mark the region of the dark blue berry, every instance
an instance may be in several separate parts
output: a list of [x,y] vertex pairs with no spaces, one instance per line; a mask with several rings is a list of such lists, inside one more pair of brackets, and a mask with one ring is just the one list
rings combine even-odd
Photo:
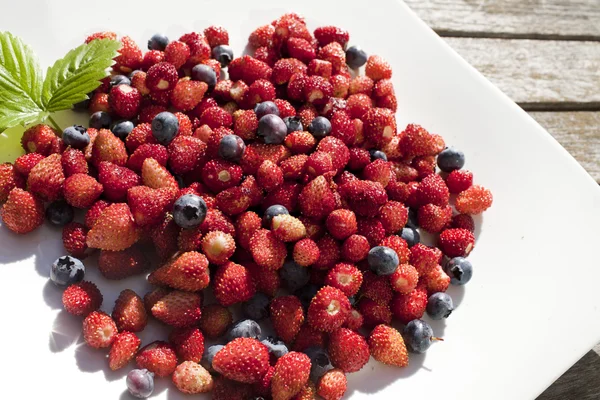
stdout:
[[397,253],[392,249],[388,247],[384,246],[376,246],[371,249],[368,254],[368,263],[371,270],[378,275],[389,275],[393,273],[397,268],[399,263],[399,259]]
[[420,235],[416,228],[407,225],[407,226],[402,229],[401,234],[401,238],[405,240],[407,243],[409,248],[420,242]]
[[367,56],[366,52],[357,46],[350,46],[346,51],[346,62],[350,68],[355,69],[359,68],[364,65],[367,61]]
[[276,204],[269,207],[265,210],[263,217],[263,225],[269,228],[270,229],[272,220],[275,216],[284,214],[289,215],[289,211],[284,206]]
[[114,123],[111,129],[111,130],[115,136],[119,137],[121,140],[125,140],[129,134],[134,129],[134,125],[133,122],[126,120],[122,121],[121,121]]
[[316,138],[322,138],[328,135],[331,131],[331,125],[330,121],[326,118],[322,116],[318,116],[312,120],[308,127],[308,131]]
[[323,348],[319,347],[310,347],[303,351],[311,360],[311,366],[310,379],[316,383],[325,373],[334,368],[331,363],[330,358],[327,352]]
[[215,71],[210,66],[203,64],[198,64],[192,68],[191,76],[192,80],[204,82],[208,85],[209,90],[212,90],[215,86],[217,82],[217,77]]
[[227,45],[218,45],[212,49],[212,57],[220,62],[222,68],[227,67],[234,57],[233,49]]
[[269,114],[273,114],[277,116],[281,115],[277,106],[274,102],[270,101],[265,101],[260,103],[259,103],[255,106],[254,111],[258,120],[259,120],[264,116]]
[[108,129],[112,122],[111,115],[103,111],[97,111],[90,116],[89,123],[89,127],[97,129]]
[[433,340],[434,340],[432,327],[424,321],[419,319],[416,319],[409,322],[404,329],[404,340],[409,350],[416,353],[424,353],[430,346]]
[[282,279],[290,291],[294,291],[306,285],[309,281],[310,277],[308,269],[299,265],[293,261],[286,261],[279,272]]
[[294,294],[301,302],[304,309],[307,310],[313,297],[318,293],[319,287],[315,285],[309,284],[295,291]]
[[154,388],[154,374],[145,369],[132,369],[127,375],[126,379],[126,383],[129,393],[133,396],[137,398],[147,398],[152,395]]
[[274,337],[269,336],[261,341],[268,349],[270,354],[276,359],[278,359],[288,353],[289,351],[287,347],[283,341],[274,338]]
[[370,149],[369,152],[371,157],[371,161],[374,161],[378,159],[383,159],[381,160],[388,161],[387,156],[383,151],[374,149]]
[[82,262],[76,258],[68,255],[59,258],[52,264],[50,274],[50,280],[58,286],[66,287],[72,284],[80,282],[83,280],[85,273],[85,268]]
[[74,215],[74,208],[64,201],[60,200],[49,204],[45,212],[46,219],[52,224],[58,226],[63,226],[73,221]]
[[449,317],[454,309],[453,303],[451,297],[446,293],[442,292],[438,292],[431,295],[428,299],[426,310],[428,315],[434,320],[438,320]]
[[283,119],[287,127],[287,133],[289,134],[296,131],[302,131],[304,130],[303,126],[299,117],[295,116],[289,116],[291,117],[286,117]]
[[460,169],[464,166],[465,160],[465,156],[463,152],[452,147],[448,147],[438,154],[437,161],[438,166],[442,171],[447,172],[451,172],[454,170]]
[[242,138],[238,136],[233,134],[229,134],[224,136],[219,143],[218,152],[219,156],[224,159],[229,161],[236,162],[240,161],[246,148],[246,146]]
[[111,88],[116,86],[123,85],[131,85],[131,81],[127,76],[123,75],[115,75],[111,77],[109,85]]
[[175,223],[182,228],[188,229],[193,228],[201,224],[205,219],[207,211],[207,207],[205,201],[199,196],[192,194],[185,194],[177,199],[174,204],[172,213]]
[[244,337],[245,338],[249,338],[260,339],[262,331],[260,325],[256,321],[249,319],[237,321],[230,330],[227,335],[227,340],[230,341],[236,338]]
[[287,134],[287,126],[279,116],[274,114],[268,114],[260,118],[257,132],[258,136],[263,138],[264,143],[269,144],[282,144]]
[[407,226],[415,228],[418,228],[418,215],[417,210],[413,208],[409,208],[408,219]]
[[263,293],[258,293],[248,301],[242,304],[242,311],[246,317],[256,321],[259,321],[268,317],[269,315],[269,308],[270,300],[268,296]]
[[62,136],[63,141],[65,145],[70,146],[76,149],[83,149],[88,145],[90,141],[90,137],[85,127],[78,125],[74,125],[68,127],[63,131]]
[[473,273],[473,268],[471,263],[466,258],[460,257],[455,257],[448,262],[445,267],[445,272],[450,276],[452,285],[463,285],[469,282],[472,277]]
[[164,51],[166,47],[169,43],[169,39],[166,35],[159,33],[157,33],[152,36],[148,42],[148,49],[151,50],[157,50]]
[[205,348],[200,364],[207,370],[210,372],[213,372],[212,364],[214,357],[218,351],[220,351],[224,346],[225,345],[216,344]]
[[179,122],[176,116],[169,112],[162,112],[156,115],[152,121],[151,126],[152,133],[154,137],[160,144],[167,145],[173,140],[179,129]]

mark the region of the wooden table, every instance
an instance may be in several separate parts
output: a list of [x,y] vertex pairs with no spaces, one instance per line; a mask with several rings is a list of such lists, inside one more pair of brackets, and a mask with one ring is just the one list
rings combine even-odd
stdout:
[[[454,49],[517,103],[545,128],[574,156],[596,181],[600,183],[600,0],[404,0],[408,5]],[[537,400],[600,400],[600,344],[588,353],[540,396]]]

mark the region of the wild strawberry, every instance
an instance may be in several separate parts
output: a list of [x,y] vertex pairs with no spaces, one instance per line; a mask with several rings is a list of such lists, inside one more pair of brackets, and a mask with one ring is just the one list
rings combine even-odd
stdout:
[[168,62],[160,62],[148,68],[146,79],[146,85],[151,92],[151,93],[170,92],[176,85],[178,81],[178,75],[177,68],[172,64]]
[[268,25],[261,26],[259,27],[251,33],[248,40],[250,45],[254,47],[271,47],[273,43],[273,36],[275,29],[273,25],[268,24]]
[[111,162],[119,166],[123,166],[126,164],[128,156],[125,144],[110,131],[102,128],[98,133],[93,145],[91,155],[91,161],[93,165],[98,166],[103,161]]
[[[169,153],[163,145],[145,143],[136,148],[131,155],[127,163],[127,167],[136,172],[141,172],[144,161],[148,158],[152,158],[157,161],[159,165],[165,166],[167,165],[167,161],[169,157]],[[185,164],[185,160],[176,153],[175,160],[171,163],[175,164],[180,163]],[[184,142],[188,141],[182,137],[177,137],[172,143],[179,139]]]
[[214,291],[216,299],[224,306],[228,306],[249,300],[255,293],[255,284],[249,271],[243,266],[232,262],[228,262],[218,268],[214,278]]
[[456,194],[464,191],[471,187],[473,182],[473,175],[470,171],[466,170],[455,170],[450,172],[446,178],[446,184],[450,192],[451,193]]
[[256,178],[259,186],[267,191],[270,191],[274,189],[278,186],[283,183],[283,173],[281,169],[276,164],[269,160],[265,160],[260,166],[257,172]]
[[364,324],[364,319],[362,315],[357,309],[353,308],[352,309],[343,325],[343,327],[350,329],[354,331],[358,331]]
[[87,315],[83,322],[83,337],[85,341],[90,347],[97,348],[103,348],[110,347],[114,341],[118,333],[116,325],[109,315],[101,311],[94,311]]
[[86,208],[94,204],[103,191],[103,186],[92,177],[85,174],[75,174],[64,180],[63,193],[67,203],[77,208]]
[[487,189],[479,185],[474,185],[462,192],[457,196],[455,205],[456,209],[459,213],[474,215],[480,214],[486,210],[492,205],[493,199],[492,193]]
[[368,111],[373,107],[373,103],[370,97],[366,94],[362,93],[353,94],[348,97],[347,106],[347,111],[351,118],[363,118]]
[[238,80],[242,80],[250,86],[255,81],[259,79],[270,79],[272,71],[270,67],[265,63],[252,57],[246,55],[235,59],[229,64],[228,69],[230,79],[234,81]]
[[369,336],[368,341],[371,354],[376,360],[385,364],[400,367],[408,366],[408,356],[405,344],[401,334],[395,329],[389,326],[381,324],[375,327]]
[[306,161],[304,167],[307,179],[312,179],[316,177],[324,174],[327,172],[332,171],[333,167],[332,162],[332,157],[328,153],[321,151],[316,151],[309,156]]
[[431,233],[437,233],[444,229],[450,222],[452,217],[452,209],[448,204],[444,207],[437,206],[433,204],[426,204],[418,209],[418,223],[421,228]]
[[147,324],[147,316],[142,299],[133,291],[129,289],[125,289],[120,294],[116,301],[112,314],[112,317],[119,331],[141,332]]
[[331,42],[320,49],[318,54],[318,58],[332,63],[334,73],[338,73],[342,70],[346,63],[345,52],[341,44],[335,42]]
[[381,159],[377,159],[366,166],[363,171],[363,179],[378,182],[385,188],[389,183],[389,182],[395,178],[395,176],[391,168],[391,163]]
[[203,254],[193,251],[183,253],[172,259],[168,263],[157,269],[149,275],[148,279],[150,283],[158,285],[168,286],[175,289],[192,292],[201,290],[207,287],[209,283],[208,264],[207,258]]
[[91,98],[89,106],[89,112],[94,113],[100,111],[109,113],[113,111],[109,102],[109,95],[106,93],[95,93]]
[[333,369],[326,372],[320,379],[317,385],[317,394],[325,400],[339,400],[343,398],[347,388],[347,379],[344,373],[341,369]]
[[307,320],[311,327],[317,330],[328,332],[333,332],[343,324],[350,311],[351,306],[348,299],[342,291],[336,288],[329,286],[325,286],[317,292],[310,304],[307,315]]
[[436,266],[441,261],[442,253],[439,249],[426,246],[420,243],[418,243],[411,248],[410,264],[414,266],[417,270],[420,276],[424,275]]
[[390,79],[392,76],[392,71],[391,67],[388,62],[381,57],[376,55],[373,55],[368,58],[365,68],[365,75],[376,81],[383,79]]
[[109,354],[109,366],[112,371],[117,370],[126,366],[135,356],[142,341],[133,333],[129,332],[122,332],[117,335],[111,347]]
[[396,294],[390,303],[390,307],[394,316],[403,324],[406,324],[414,319],[418,319],[422,317],[425,311],[427,303],[427,291],[419,287],[406,295],[400,294]]
[[137,186],[130,189],[127,196],[127,201],[132,213],[134,219],[137,225],[142,227],[156,225],[162,221],[165,213],[172,205],[178,193],[171,188],[154,189],[144,186]]
[[194,66],[197,64],[210,58],[211,54],[211,47],[205,37],[200,34],[195,32],[191,32],[180,37],[179,41],[184,43],[188,46],[190,51],[189,56],[186,63],[190,66]]
[[241,247],[247,250],[250,248],[250,240],[255,231],[261,228],[261,218],[255,212],[249,211],[245,212],[238,216],[235,224],[236,238]]
[[62,301],[64,307],[66,311],[73,315],[85,317],[94,311],[99,309],[103,301],[103,297],[94,283],[86,281],[84,281],[71,285],[63,292]]
[[218,230],[233,235],[235,234],[235,228],[228,217],[218,210],[214,209],[208,209],[206,217],[204,222],[199,226],[203,233],[207,233],[214,230]]
[[143,299],[145,308],[147,313],[151,313],[152,307],[162,298],[172,290],[164,287],[158,287],[149,292],[145,294]]
[[82,259],[88,256],[86,252],[88,247],[86,243],[87,231],[82,224],[75,222],[71,222],[63,227],[62,238],[64,248],[67,252],[75,257]]
[[452,217],[451,225],[451,228],[459,228],[466,229],[473,233],[475,232],[475,226],[473,218],[470,215],[466,214],[458,214]]
[[207,28],[203,31],[205,37],[211,47],[215,47],[221,45],[229,45],[229,35],[226,29],[220,26],[214,26],[214,25]]
[[176,108],[180,110],[187,111],[194,109],[201,100],[208,88],[207,84],[204,82],[194,81],[187,79],[181,79],[175,86],[170,95],[171,104]]
[[25,151],[31,153],[39,153],[46,156],[50,154],[53,140],[57,137],[56,131],[48,125],[39,124],[27,129],[23,134],[21,141],[22,146]]
[[369,351],[369,346],[363,337],[359,334],[347,328],[339,328],[330,334],[330,339],[328,349],[331,361],[334,366],[347,373],[359,371],[368,361],[370,356]]
[[179,187],[176,180],[166,168],[158,163],[154,158],[146,158],[142,165],[141,175],[143,184],[151,188],[157,189],[162,188],[171,188],[175,190],[179,190]]
[[98,248],[104,250],[110,250],[115,251],[127,249],[139,239],[139,233],[130,210],[126,204],[119,203],[111,205],[104,210],[95,223],[87,235],[87,245],[91,248]]
[[319,259],[320,253],[319,248],[315,242],[311,239],[306,238],[299,241],[294,245],[293,252],[293,258],[296,263],[301,266],[305,267],[309,266],[313,264]]
[[142,58],[142,52],[134,40],[127,36],[125,36],[120,39],[122,45],[119,51],[120,55],[115,58],[115,65],[113,65],[113,70],[125,73],[129,73],[141,66]]
[[[305,101],[304,89],[307,85],[309,78],[307,74],[302,72],[298,72],[292,74],[289,78],[288,84],[286,90],[287,97],[291,100],[296,101]],[[301,113],[302,109],[298,110],[298,115],[302,118],[302,122],[303,126],[308,126],[310,122],[316,115],[316,111],[314,109],[312,114],[315,114],[311,119],[309,116],[302,117]]]
[[355,213],[360,216],[376,216],[380,207],[387,202],[387,195],[381,184],[377,182],[367,181],[355,181],[342,185],[339,189],[340,193],[344,199]]
[[233,123],[232,116],[226,111],[219,107],[212,107],[205,110],[202,114],[200,118],[200,124],[202,125],[206,124],[212,129],[214,129],[222,126],[227,127],[231,127]]
[[327,333],[313,329],[309,324],[305,322],[300,329],[296,337],[293,348],[294,351],[303,351],[310,347],[325,347],[327,342]]
[[[138,120],[139,124],[135,127],[137,128],[145,124],[152,124],[151,123],[155,116],[162,112],[168,110],[164,107],[159,105],[152,104],[142,107],[138,116]],[[146,129],[150,131],[151,136],[151,129],[150,125],[148,125]],[[132,151],[132,150],[127,143],[128,150]],[[131,132],[128,136],[128,139],[131,135]]]
[[362,236],[366,237],[372,247],[378,245],[385,237],[385,230],[382,223],[378,219],[374,218],[359,218],[357,221],[357,233]]
[[244,383],[256,383],[262,378],[269,368],[269,356],[267,348],[257,340],[252,338],[237,338],[230,342],[213,357],[213,369],[229,379]]
[[310,373],[311,365],[310,360],[306,354],[292,351],[279,358],[275,366],[274,374],[271,383],[273,400],[286,400],[290,399],[299,392],[308,381]]
[[140,184],[141,180],[140,177],[131,170],[127,168],[118,166],[109,162],[101,162],[98,167],[98,178],[104,189],[104,197],[112,201],[121,201],[125,199],[127,195],[127,191],[131,188]]
[[157,144],[156,140],[153,136],[150,123],[140,123],[133,129],[127,137],[125,141],[127,149],[132,153],[139,147],[145,144]]
[[314,35],[318,42],[319,46],[323,47],[327,45],[332,42],[336,42],[340,44],[344,49],[349,40],[349,34],[346,30],[333,26],[324,26],[315,28]]
[[172,331],[169,336],[169,340],[174,346],[177,354],[183,361],[192,361],[198,364],[202,358],[204,350],[204,337],[201,331],[195,327],[190,328],[177,328]]
[[370,249],[369,243],[366,237],[359,235],[353,234],[345,240],[341,248],[341,255],[343,259],[352,262],[358,262],[365,259]]
[[441,266],[437,265],[424,276],[422,280],[429,295],[439,292],[445,292],[448,288],[450,284],[450,278]]
[[252,200],[247,190],[239,186],[226,189],[218,194],[217,193],[215,206],[224,213],[231,216],[239,214],[247,210],[251,205]]
[[399,182],[390,182],[386,188],[389,196],[390,200],[398,201],[403,203],[409,207],[417,207],[418,205],[416,194],[419,184],[418,182],[411,182],[407,183]]
[[300,179],[303,175],[305,167],[308,157],[304,154],[299,154],[282,161],[279,166],[283,174],[283,178],[287,180],[293,180]]
[[149,89],[146,85],[146,76],[147,76],[146,72],[141,71],[137,70],[131,77],[131,86],[137,90],[142,96],[146,96],[150,94],[150,90]]
[[212,400],[245,400],[254,396],[253,386],[248,384],[244,384],[227,379],[221,376],[216,376],[213,380]]
[[14,232],[20,234],[28,233],[34,230],[42,224],[44,220],[44,206],[42,201],[30,193],[19,188],[15,188],[10,191],[6,202],[0,212],[1,217],[4,225]]
[[312,266],[318,269],[327,269],[331,268],[333,264],[337,263],[340,259],[340,245],[334,238],[329,235],[325,235],[316,241],[319,248],[319,259]]
[[85,43],[87,44],[94,40],[99,39],[105,39],[116,40],[117,38],[117,34],[113,32],[109,31],[105,31],[107,32],[97,32],[90,35],[85,39]]
[[213,388],[214,385],[212,377],[206,369],[196,362],[190,361],[185,361],[177,366],[172,375],[172,380],[176,388],[181,392],[187,394],[196,394],[210,392]]
[[[186,252],[199,250],[201,245],[203,235],[201,230],[198,227],[193,229],[182,229],[179,233],[177,241],[179,251]],[[184,191],[188,188],[184,189]]]
[[[350,83],[349,90],[350,98],[353,95],[361,94],[365,95],[369,97],[369,100],[373,90],[374,84],[372,79],[366,76],[358,76],[353,78]],[[360,118],[357,115],[356,118]]]
[[251,274],[253,280],[256,284],[257,290],[268,295],[272,297],[274,296],[281,285],[281,279],[277,271],[272,269],[262,267],[253,262],[245,262],[245,266]]
[[303,95],[307,102],[311,103],[315,105],[321,105],[326,104],[333,93],[333,88],[331,84],[327,79],[316,75],[312,75],[314,76],[309,76],[303,89]]
[[193,170],[203,158],[206,148],[206,144],[199,139],[188,136],[177,136],[170,144],[168,147],[169,155],[169,168],[176,174],[182,175]]
[[369,153],[366,149],[358,148],[350,148],[350,157],[348,165],[348,168],[353,171],[358,171],[362,170],[365,166],[369,164],[371,158]]
[[421,182],[417,190],[417,200],[423,205],[431,203],[440,206],[444,206],[448,204],[449,198],[449,191],[442,177],[436,174],[432,174],[424,178]]
[[343,240],[357,232],[357,221],[354,212],[344,209],[338,209],[330,213],[326,220],[327,229],[334,238],[339,240]]
[[250,240],[250,251],[255,262],[260,266],[275,270],[281,268],[287,254],[287,250],[284,243],[278,239],[273,232],[265,229],[258,229],[252,236]]
[[191,120],[189,116],[181,112],[175,112],[174,114],[177,119],[178,119],[179,129],[177,133],[177,135],[182,136],[192,136],[193,130],[192,124]]
[[357,293],[362,283],[363,279],[362,273],[354,265],[345,263],[339,263],[329,270],[325,279],[325,284],[338,289],[348,296],[352,296]]
[[[38,163],[45,158],[42,154],[36,153],[29,153],[16,158],[14,165],[14,171],[21,175],[27,177],[32,168]],[[5,176],[13,179],[14,172],[12,171],[8,172],[8,170],[13,168],[10,164],[0,164],[0,182],[2,182],[6,180]],[[2,198],[2,194],[0,191],[0,200],[4,201],[6,197]],[[6,184],[0,183],[0,188],[1,187],[7,187]],[[6,192],[6,196],[9,194]]]
[[191,54],[190,48],[186,43],[179,41],[171,41],[167,46],[164,51],[165,55],[165,61],[173,65],[178,69],[182,67],[187,61]]
[[112,204],[108,202],[103,200],[99,200],[87,210],[85,217],[85,225],[89,230],[95,224],[97,220],[106,208]]
[[419,275],[415,267],[409,264],[400,264],[396,270],[390,275],[390,281],[392,289],[397,292],[401,294],[407,294],[416,288],[419,279]]
[[295,296],[281,296],[272,300],[270,304],[270,315],[273,327],[278,337],[280,337],[285,343],[292,343],[294,340],[304,322],[304,312],[300,300]]
[[390,285],[389,278],[388,276],[378,276],[369,271],[366,271],[363,276],[363,284],[360,292],[363,297],[368,298],[382,304],[388,304],[393,296],[393,291]]
[[177,357],[174,349],[172,345],[166,342],[160,341],[156,341],[147,345],[141,349],[136,357],[136,363],[138,368],[145,369],[153,373],[158,377],[165,377],[171,375],[175,370],[177,366]]
[[421,126],[414,124],[409,124],[405,129],[400,141],[399,148],[402,154],[407,157],[433,155],[437,154],[437,149],[436,138]]
[[380,324],[390,324],[392,321],[392,313],[388,304],[387,303],[383,304],[366,297],[361,299],[358,305],[358,309],[363,317],[363,324],[368,327],[374,326]]
[[300,220],[290,215],[285,214],[276,216],[272,219],[271,230],[277,239],[281,240],[283,242],[294,242],[299,240],[306,236],[306,228]]
[[242,106],[246,108],[253,108],[257,104],[264,101],[271,101],[275,100],[276,95],[274,85],[269,81],[265,79],[258,79],[249,86],[242,100]]
[[28,187],[30,192],[35,195],[46,201],[53,201],[62,197],[62,186],[65,179],[61,163],[61,156],[58,154],[52,154],[39,162],[30,172],[27,182]]
[[397,129],[395,119],[393,114],[390,110],[382,108],[371,108],[363,116],[365,138],[377,146],[382,146],[389,142],[396,133]]
[[309,62],[307,71],[308,75],[317,75],[329,79],[332,74],[332,64],[328,61],[313,59]]
[[354,181],[358,180],[358,178],[352,173],[348,171],[343,171],[340,175],[336,177],[335,182],[338,186]]
[[387,95],[383,97],[377,97],[375,103],[376,107],[388,109],[395,113],[397,111],[398,105],[396,96],[393,94],[389,95]]
[[[199,324],[200,328],[206,337],[213,339],[223,336],[231,324],[232,322],[232,314],[227,308],[222,306],[219,304],[210,304],[202,308],[202,315]],[[202,357],[202,351],[198,354]]]
[[302,186],[293,182],[285,182],[269,193],[267,195],[262,203],[262,208],[265,209],[272,205],[278,204],[284,206],[287,210],[292,212],[296,210],[299,195],[302,189]]
[[174,290],[158,300],[154,305],[151,310],[152,315],[156,318],[168,325],[181,328],[191,326],[195,324],[199,321],[201,314],[201,310],[202,294]]
[[[15,166],[9,163],[0,164],[0,202],[6,201],[10,192],[17,187],[23,189],[25,188],[25,181],[22,175],[19,174],[16,169],[16,163]],[[35,153],[31,153],[20,157],[17,161],[21,158],[32,155],[39,155],[43,159],[45,157]]]
[[286,136],[285,145],[295,154],[302,153],[304,154],[309,152],[316,146],[316,141],[313,135],[308,132],[304,131],[295,131]]
[[121,251],[101,251],[98,260],[98,268],[101,273],[106,279],[117,280],[140,274],[150,268],[150,263],[143,251],[136,247],[132,247]]
[[118,116],[124,118],[131,118],[137,115],[139,112],[142,96],[138,89],[125,84],[112,87],[109,96],[109,103],[114,113]]
[[438,240],[438,245],[441,251],[447,256],[451,258],[454,257],[465,257],[470,253],[473,248],[475,240],[472,232],[466,229],[447,229],[442,231]]
[[299,206],[302,214],[308,217],[319,219],[325,218],[329,214],[336,208],[334,196],[326,180],[322,175],[307,184],[302,190],[298,198]]
[[[78,173],[88,174],[88,165],[85,156],[82,151],[72,148],[68,148],[62,153],[61,158],[61,163],[65,176],[65,178]],[[31,153],[32,155],[38,153]]]
[[202,240],[201,247],[209,262],[216,264],[225,264],[235,251],[235,242],[232,235],[219,231],[213,231],[207,233]]
[[234,133],[242,138],[246,140],[250,139],[254,139],[256,136],[256,131],[258,127],[258,121],[255,114],[253,110],[239,110],[233,115],[234,121]]
[[408,210],[402,203],[395,201],[389,201],[381,207],[379,211],[379,218],[382,223],[387,235],[397,232],[403,228],[406,224],[408,220]]
[[300,38],[291,38],[286,42],[288,54],[293,58],[297,59],[305,63],[307,63],[312,60],[316,57],[316,52],[314,47],[307,40]]

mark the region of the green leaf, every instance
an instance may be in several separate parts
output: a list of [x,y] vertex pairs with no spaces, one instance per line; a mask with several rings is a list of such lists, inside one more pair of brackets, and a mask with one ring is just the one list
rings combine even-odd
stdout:
[[52,112],[71,108],[73,104],[87,99],[87,94],[97,88],[100,84],[100,80],[109,74],[107,69],[114,63],[113,58],[117,56],[120,42],[108,39],[99,39],[80,46],[72,50],[63,58],[55,62],[53,66],[49,68],[43,86],[43,102],[47,111]]
[[42,73],[38,60],[32,49],[19,38],[7,32],[0,32],[0,132],[19,123],[25,124],[33,122],[44,115],[44,108],[42,100],[42,90],[43,86]]

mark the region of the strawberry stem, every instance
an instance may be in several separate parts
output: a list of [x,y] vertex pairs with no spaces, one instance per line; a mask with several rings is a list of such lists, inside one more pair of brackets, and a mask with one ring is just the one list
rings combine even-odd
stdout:
[[434,341],[444,341],[444,339],[442,338],[436,337],[432,337],[431,340]]
[[58,131],[60,134],[63,131],[58,124],[52,117],[53,116],[48,116],[48,120],[54,129]]

